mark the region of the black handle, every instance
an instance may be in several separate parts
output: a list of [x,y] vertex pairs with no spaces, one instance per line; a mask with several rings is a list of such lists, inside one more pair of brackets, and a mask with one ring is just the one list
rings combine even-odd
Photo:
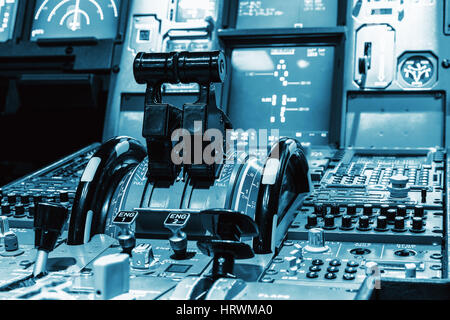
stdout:
[[65,206],[49,203],[40,203],[37,208],[34,219],[35,241],[35,247],[44,251],[49,252],[53,251],[57,240],[61,233],[64,226],[68,219],[68,210]]

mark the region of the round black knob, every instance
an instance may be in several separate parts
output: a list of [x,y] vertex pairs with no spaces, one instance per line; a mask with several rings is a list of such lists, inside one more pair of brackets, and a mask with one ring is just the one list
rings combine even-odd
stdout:
[[354,204],[348,204],[347,209],[347,214],[350,215],[356,215],[356,205]]
[[315,259],[312,261],[312,265],[317,266],[323,265],[324,264],[323,260],[319,259]]
[[420,218],[424,216],[424,207],[420,205],[416,205],[414,208],[414,216],[416,217],[420,217]]
[[314,204],[314,214],[316,214],[318,216],[324,216],[325,212],[326,211],[324,206],[322,205],[324,204],[318,203],[316,204]]
[[332,215],[326,215],[324,218],[324,229],[328,229],[328,230],[336,228],[335,223],[335,217]]
[[19,249],[18,240],[16,234],[12,233],[7,233],[4,238],[5,250],[6,252],[10,252],[15,251]]
[[43,195],[41,194],[36,194],[32,196],[33,201],[36,207],[39,203],[43,202]]
[[355,227],[353,227],[353,223],[352,216],[348,215],[346,215],[342,217],[341,229],[344,230],[351,230]]
[[17,195],[14,193],[9,193],[7,196],[7,200],[9,204],[15,204],[17,200]]
[[364,204],[363,209],[363,214],[366,216],[372,216],[373,212],[373,208],[372,204]]
[[385,216],[381,216],[377,217],[377,224],[375,230],[381,232],[387,231],[387,217]]
[[4,216],[11,216],[11,206],[8,204],[2,204],[1,207],[1,214]]
[[29,204],[30,200],[29,195],[28,193],[25,193],[21,195],[21,203],[26,205]]
[[321,270],[320,266],[313,266],[315,265],[309,267],[309,271],[314,272],[320,272]]
[[318,276],[318,273],[314,272],[309,272],[306,274],[307,278],[312,279],[318,278],[319,274]]
[[25,209],[23,204],[16,204],[15,209],[15,214],[14,216],[18,218],[24,217],[25,215]]
[[414,217],[412,220],[412,227],[410,231],[416,233],[421,233],[425,231],[423,218],[419,217]]
[[329,265],[332,266],[337,267],[341,266],[342,263],[341,262],[339,259],[335,259],[331,261],[330,261]]
[[385,216],[387,217],[388,215],[389,205],[385,204],[382,204],[380,210],[380,214],[381,216]]
[[316,227],[317,225],[318,220],[317,219],[317,215],[313,214],[309,214],[311,215],[308,215],[307,219],[307,223],[306,228],[308,229]]
[[389,209],[387,213],[387,217],[388,223],[393,224],[396,217],[396,213],[397,213],[395,209]]
[[393,231],[397,232],[401,232],[405,231],[405,218],[401,216],[397,216],[395,219],[394,223],[394,227]]
[[60,191],[59,194],[59,199],[61,203],[64,203],[69,202],[69,195],[68,191]]
[[361,216],[359,219],[359,221],[358,230],[365,231],[371,230],[370,229],[370,220],[368,216]]
[[402,217],[406,217],[407,213],[407,210],[405,205],[398,205],[397,208],[397,215]]
[[340,215],[340,208],[338,204],[332,204],[331,206],[331,210],[330,210],[332,215],[336,216]]

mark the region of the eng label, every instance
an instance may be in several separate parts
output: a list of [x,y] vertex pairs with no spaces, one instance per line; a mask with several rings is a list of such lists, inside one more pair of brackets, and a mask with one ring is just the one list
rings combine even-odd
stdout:
[[178,226],[180,227],[185,226],[190,217],[190,214],[188,213],[170,213],[167,217],[164,223],[165,226]]
[[132,211],[122,211],[118,213],[113,220],[114,225],[115,224],[119,224],[128,225],[133,223],[137,217],[138,216],[138,212]]

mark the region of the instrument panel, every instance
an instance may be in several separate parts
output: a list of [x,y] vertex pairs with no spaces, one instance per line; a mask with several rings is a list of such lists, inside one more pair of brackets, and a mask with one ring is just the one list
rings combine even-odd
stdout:
[[120,0],[38,0],[36,3],[32,27],[31,36],[32,41],[64,38],[83,38],[112,39],[116,37],[119,18]]
[[0,0],[0,42],[5,42],[11,39],[14,30],[14,26],[16,18],[18,4],[18,0]]
[[[55,65],[63,74],[73,61],[80,64],[106,62],[108,75],[102,69],[100,75],[107,93],[103,140],[26,177],[0,188],[0,280],[0,299],[77,300],[140,299],[172,300],[395,299],[424,299],[448,299],[449,277],[448,249],[449,173],[447,116],[450,61],[448,54],[449,1],[423,0],[301,0],[295,1],[267,0],[36,0],[26,7],[17,0],[0,0],[0,85],[3,85],[4,46],[23,44],[33,57],[42,52],[41,74],[50,73],[51,85],[61,79],[54,75]],[[208,119],[202,133],[219,126],[225,132],[232,123],[230,141],[241,152],[229,156],[237,161],[209,167],[202,163],[177,167],[169,159],[169,129],[157,126],[162,123],[192,131],[191,119]],[[67,213],[50,253],[35,234],[52,226],[35,224],[62,210]],[[222,51],[228,64],[226,81],[216,84],[214,57],[201,55]],[[29,39],[9,41],[21,34],[13,25],[31,30]],[[95,71],[83,65],[89,87],[94,88]],[[98,58],[93,49],[111,50],[112,59]],[[77,95],[76,77],[67,77],[68,88]],[[21,77],[34,86],[43,75]],[[20,54],[14,57],[26,72],[35,72],[22,62]],[[381,287],[367,289],[370,281],[381,282]],[[160,73],[162,85],[152,84]],[[62,125],[74,120],[67,116]],[[20,21],[23,12],[29,21]],[[47,267],[42,262],[47,251]],[[209,61],[208,68],[199,61]],[[48,272],[41,278],[40,269]]]

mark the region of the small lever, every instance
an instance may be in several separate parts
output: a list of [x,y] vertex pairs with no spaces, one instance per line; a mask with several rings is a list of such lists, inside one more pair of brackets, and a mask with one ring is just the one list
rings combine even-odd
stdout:
[[40,203],[37,208],[34,219],[35,241],[35,246],[38,250],[38,251],[33,272],[33,276],[35,277],[46,273],[46,268],[48,256],[49,253],[54,250],[57,241],[68,218],[68,210],[65,206],[49,203]]
[[169,240],[171,247],[174,252],[176,259],[183,259],[186,257],[187,249],[187,237],[186,233],[181,230],[186,226],[186,225],[190,217],[190,213],[170,213],[167,217],[163,225],[173,233]]
[[216,210],[207,210],[200,213],[202,217],[204,225],[209,226],[209,230],[213,238],[198,241],[197,245],[202,253],[209,256],[213,256],[212,277],[214,281],[221,278],[227,278],[234,277],[233,271],[234,265],[236,259],[248,259],[254,257],[253,249],[247,244],[239,241],[242,238],[257,237],[259,232],[258,228],[254,221],[248,216],[235,211],[218,209]]

